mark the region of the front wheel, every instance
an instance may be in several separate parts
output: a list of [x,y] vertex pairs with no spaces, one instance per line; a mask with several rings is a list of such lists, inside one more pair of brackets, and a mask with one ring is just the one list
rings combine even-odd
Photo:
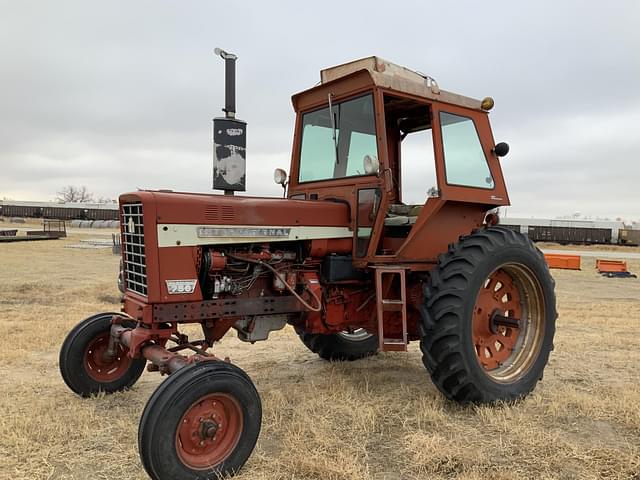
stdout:
[[425,298],[420,329],[423,361],[439,390],[450,399],[462,402],[490,403],[500,400],[510,401],[520,398],[531,392],[542,375],[552,348],[557,314],[553,280],[542,254],[527,237],[511,230],[499,227],[492,227],[463,238],[439,259],[438,266],[432,271],[424,292]]
[[[111,318],[118,313],[107,312],[94,315],[82,321],[69,332],[61,348],[59,358],[59,368],[64,381],[71,390],[84,397],[101,392],[110,393],[130,388],[140,377],[146,365],[146,359],[142,358],[133,359],[128,356],[128,349],[119,343],[116,347],[116,355],[112,359],[106,356],[110,338]],[[123,321],[123,326],[135,328],[135,321]]]
[[262,411],[260,398],[251,380],[241,369],[228,363],[217,361],[205,361],[181,369],[172,375],[159,386],[149,399],[140,421],[138,436],[139,451],[145,470],[152,479],[197,480],[219,479],[237,473],[249,457],[255,445],[260,431]]

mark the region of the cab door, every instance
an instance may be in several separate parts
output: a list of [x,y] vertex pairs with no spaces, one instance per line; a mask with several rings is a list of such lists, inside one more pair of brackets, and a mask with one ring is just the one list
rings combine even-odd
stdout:
[[478,203],[490,205],[508,205],[509,201],[498,157],[493,152],[494,142],[487,113],[446,104],[434,104],[433,120],[438,182],[442,199]]
[[377,110],[377,93],[367,90],[342,97],[327,91],[327,102],[300,114],[296,129],[297,151],[294,156],[289,196],[297,198],[304,193],[304,198],[311,200],[330,200],[349,204],[351,215],[351,227],[353,231],[353,259],[365,257],[373,233],[383,194],[380,186],[379,139],[384,129],[384,119],[380,120]]

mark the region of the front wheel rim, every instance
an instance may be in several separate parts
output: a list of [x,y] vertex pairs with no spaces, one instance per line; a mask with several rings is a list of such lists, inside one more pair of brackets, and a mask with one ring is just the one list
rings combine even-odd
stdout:
[[131,364],[132,360],[128,355],[128,349],[119,344],[116,345],[115,356],[111,357],[107,355],[111,332],[107,331],[94,338],[86,347],[84,353],[84,364],[85,370],[89,377],[95,381],[101,383],[107,383],[115,381],[121,378],[128,370]]
[[176,447],[179,458],[187,466],[195,470],[202,470],[216,467],[227,459],[237,446],[242,432],[243,424],[243,416],[241,407],[237,400],[229,394],[223,393],[214,393],[202,397],[190,406],[182,417],[176,431]]
[[534,273],[524,265],[516,263],[507,263],[492,272],[483,283],[478,293],[472,315],[472,340],[476,357],[485,374],[493,380],[500,383],[512,383],[520,379],[531,367],[538,357],[544,337],[545,319],[544,299],[540,283]]

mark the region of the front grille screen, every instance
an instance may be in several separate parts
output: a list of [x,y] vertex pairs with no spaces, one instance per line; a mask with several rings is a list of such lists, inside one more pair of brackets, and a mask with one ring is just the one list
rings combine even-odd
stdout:
[[142,205],[140,202],[134,204],[123,204],[121,212],[122,238],[122,246],[126,289],[147,297],[147,279]]

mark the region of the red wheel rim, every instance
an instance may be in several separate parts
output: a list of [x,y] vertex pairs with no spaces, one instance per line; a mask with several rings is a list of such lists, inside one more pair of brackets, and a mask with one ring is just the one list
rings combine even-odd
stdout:
[[[485,370],[490,371],[500,368],[513,353],[521,330],[521,301],[520,292],[512,277],[503,270],[499,269],[492,273],[485,282],[478,295],[473,313],[473,340],[476,354],[480,363]],[[515,325],[507,325],[511,321]]]
[[176,432],[176,448],[179,457],[184,464],[193,469],[200,470],[215,467],[228,458],[238,444],[243,426],[243,416],[241,408],[236,399],[226,393],[214,393],[203,397],[190,406],[181,419]]
[[127,354],[129,350],[121,345],[116,345],[116,354],[114,358],[107,358],[106,354],[108,349],[110,334],[108,331],[96,337],[86,348],[84,355],[84,364],[87,374],[94,380],[101,383],[108,383],[116,380],[126,373],[130,366],[132,360]]

